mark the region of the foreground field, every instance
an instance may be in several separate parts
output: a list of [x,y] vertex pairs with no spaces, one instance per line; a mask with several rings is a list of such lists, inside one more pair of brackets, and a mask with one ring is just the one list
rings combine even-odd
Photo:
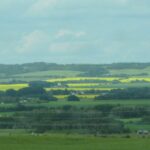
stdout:
[[44,135],[40,136],[26,135],[18,135],[14,136],[1,136],[0,139],[0,146],[2,150],[51,150],[78,150],[127,150],[149,150],[150,148],[150,139],[148,138],[133,137],[133,138],[113,137],[102,138],[100,137],[93,137],[74,135]]

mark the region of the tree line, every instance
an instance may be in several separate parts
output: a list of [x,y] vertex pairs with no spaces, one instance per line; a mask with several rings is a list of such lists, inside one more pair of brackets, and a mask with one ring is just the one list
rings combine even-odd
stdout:
[[106,100],[117,99],[122,100],[129,99],[127,100],[132,99],[148,99],[149,101],[150,97],[150,89],[149,87],[146,87],[142,88],[134,88],[118,89],[113,89],[115,90],[108,91],[96,97],[95,96],[95,100]]

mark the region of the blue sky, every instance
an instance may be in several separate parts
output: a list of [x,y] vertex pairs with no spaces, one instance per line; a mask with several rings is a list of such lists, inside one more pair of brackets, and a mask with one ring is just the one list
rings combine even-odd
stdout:
[[19,63],[39,61],[62,63],[101,63],[124,62],[149,62],[150,58],[150,0],[1,0],[0,3],[0,63]]

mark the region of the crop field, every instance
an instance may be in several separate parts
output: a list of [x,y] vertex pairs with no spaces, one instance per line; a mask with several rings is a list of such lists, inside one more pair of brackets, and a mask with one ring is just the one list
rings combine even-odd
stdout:
[[28,84],[0,84],[0,91],[5,91],[9,89],[11,89],[18,90],[23,88],[28,87]]
[[[92,95],[87,94],[89,95],[84,94],[82,95],[76,95],[81,99],[93,99],[97,96],[99,95],[94,94],[96,95],[90,94]],[[67,99],[68,95],[53,95],[59,99]]]
[[106,138],[100,137],[87,136],[75,135],[56,135],[51,134],[47,135],[36,136],[32,135],[10,135],[0,136],[0,146],[2,150],[51,150],[49,149],[58,150],[107,150],[149,150],[150,148],[150,139],[148,138],[133,137],[129,138],[119,137],[116,136],[112,137],[104,137]]
[[150,82],[150,77],[133,77],[125,78],[111,77],[76,77],[72,78],[58,78],[46,80],[49,82],[65,82],[69,81],[67,82],[72,81],[84,81],[88,80],[91,81],[89,80],[98,81],[118,81],[124,83],[128,83],[136,81],[141,81]]
[[[150,77],[132,77],[126,78],[108,77],[68,77],[64,78],[52,78],[48,80],[45,80],[51,83],[58,83],[58,84],[62,83],[62,86],[56,86],[48,88],[46,88],[47,91],[54,90],[66,90],[66,89],[70,91],[87,91],[92,90],[103,91],[107,91],[115,89],[121,89],[131,87],[150,87]],[[9,89],[19,90],[20,89],[26,87],[28,87],[28,84],[26,83],[22,84],[0,84],[0,91],[5,91]]]
[[114,77],[72,77],[74,78],[70,77],[71,78],[67,77],[69,78],[61,78],[49,79],[46,81],[51,82],[59,82],[74,81],[78,81],[91,80],[106,81],[111,81],[120,80],[120,78]]
[[[143,80],[146,81],[150,82],[150,76],[135,76],[130,74],[130,77],[128,79],[125,77],[115,77],[120,74],[119,73],[114,74],[114,77],[79,77],[82,72],[78,71],[61,71],[54,70],[50,71],[45,71],[35,72],[20,74],[15,75],[11,77],[14,80],[19,80],[29,82],[27,81],[42,80],[47,80],[49,82],[61,82],[74,81],[78,81],[83,80],[81,81],[88,80],[92,80],[97,81],[95,80],[102,81],[117,81],[129,83],[129,82],[138,80],[139,81]],[[4,78],[0,78],[0,81],[3,82],[8,82],[9,80]],[[112,74],[113,76],[113,73]]]
[[[70,83],[72,84],[68,84],[67,83],[68,87],[58,87],[46,88],[47,91],[54,90],[67,90],[65,89],[69,90],[82,91],[94,90],[103,91],[108,91],[114,89],[121,89],[129,87],[150,87],[150,84],[148,83],[122,83],[114,84],[110,83],[106,84],[101,83],[103,84],[87,83]],[[9,89],[11,89],[18,90],[23,88],[28,87],[28,84],[0,84],[0,91],[5,91]]]
[[132,77],[125,79],[121,79],[120,82],[122,82],[125,83],[123,82],[127,83],[135,81],[141,81],[150,82],[150,77]]
[[[0,91],[5,91],[11,89],[18,90],[23,88],[28,87],[28,84],[0,84]],[[54,90],[52,91],[59,90],[67,90],[65,89],[72,91],[84,91],[93,90],[92,86],[91,88],[87,87],[81,87],[83,86],[79,87],[65,88],[67,87],[63,88],[65,87],[58,87],[50,88],[46,88],[47,92],[48,91]],[[111,90],[116,88],[94,88],[94,90],[105,91]]]
[[83,87],[79,88],[67,88],[58,87],[54,88],[46,88],[47,91],[51,91],[54,90],[52,91],[59,90],[66,90],[66,89],[70,91],[89,91],[95,89],[93,90],[102,91],[109,91],[113,89],[117,89],[115,88],[87,88],[89,87],[85,88],[87,87],[81,88]]
[[68,87],[96,87],[100,85],[99,83],[71,83],[66,85],[68,85]]

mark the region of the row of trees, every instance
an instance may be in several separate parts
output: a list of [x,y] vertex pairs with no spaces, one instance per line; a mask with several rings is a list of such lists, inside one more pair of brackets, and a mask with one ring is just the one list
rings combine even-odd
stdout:
[[12,111],[13,114],[6,116],[0,116],[0,128],[4,129],[8,128],[25,129],[32,132],[39,132],[41,133],[49,131],[56,132],[61,132],[70,133],[74,132],[77,133],[100,134],[123,133],[131,132],[125,126],[124,122],[120,121],[120,119],[135,118],[142,118],[142,122],[138,122],[141,123],[149,124],[150,108],[143,106],[130,106],[108,105],[98,105],[90,107],[79,107],[75,106],[67,105],[56,107],[48,105],[47,106],[41,105],[31,106],[23,104],[18,104],[14,107],[1,107],[0,112],[9,112],[9,115]]
[[148,88],[133,88],[121,89],[117,89],[109,91],[106,92],[95,98],[97,100],[106,100],[117,99],[121,100],[122,99],[150,99],[150,88],[146,87]]
[[88,111],[85,109],[77,108],[69,106],[65,106],[61,108],[49,109],[44,108],[27,111],[26,112],[22,111],[14,114],[14,115],[6,117],[0,117],[0,128],[9,128],[26,129],[32,132],[42,133],[47,131],[58,132],[72,133],[73,132],[78,133],[99,134],[123,133],[129,132],[129,130],[125,128],[123,122],[117,120],[112,117],[109,116],[109,113],[104,115],[102,111],[98,111],[97,109],[93,109]]
[[[24,101],[24,100],[37,101],[37,100],[42,102],[47,101],[57,101],[57,98],[53,96],[54,95],[50,92],[47,92],[44,88],[36,86],[28,86],[30,87],[23,88],[17,91],[12,89],[5,91],[1,91],[0,94],[0,102],[11,102],[9,103],[15,102]],[[69,95],[67,99],[69,100],[67,101],[80,101],[79,97],[78,97],[74,95]]]

